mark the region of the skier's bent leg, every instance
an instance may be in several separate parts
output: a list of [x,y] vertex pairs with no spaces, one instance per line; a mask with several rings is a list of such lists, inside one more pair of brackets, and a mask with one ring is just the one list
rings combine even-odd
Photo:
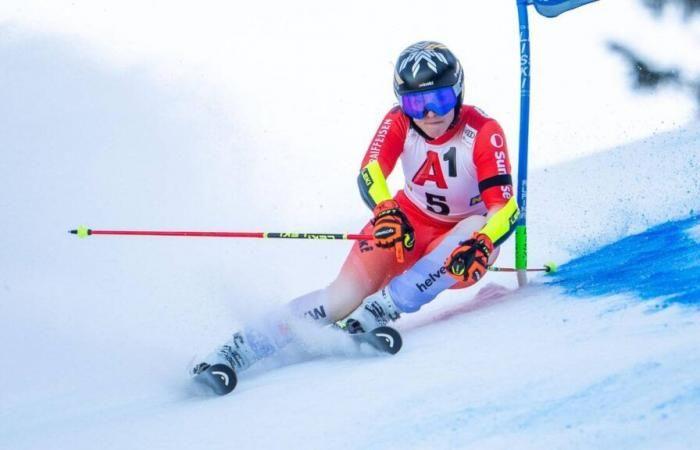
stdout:
[[[208,364],[227,363],[239,372],[246,369],[259,360],[272,355],[296,339],[301,328],[310,321],[320,326],[330,325],[352,312],[363,299],[387,283],[391,278],[405,269],[410,261],[409,257],[403,265],[397,263],[392,252],[375,249],[370,241],[358,241],[354,245],[335,280],[328,286],[293,299],[284,306],[268,313],[256,320],[251,321],[242,331],[236,333],[222,346],[215,352],[209,355],[206,360]],[[367,234],[371,232],[371,224],[367,224],[362,232]]]
[[293,341],[297,336],[296,330],[310,322],[323,326],[334,323],[331,315],[332,307],[328,300],[328,288],[313,291],[296,298],[283,306],[267,313],[249,323],[240,334],[250,348],[252,357],[254,361],[270,356]]
[[361,267],[356,266],[352,253],[343,269],[334,282],[326,288],[313,291],[294,299],[284,306],[268,313],[252,321],[241,331],[237,332],[223,345],[204,360],[210,365],[221,363],[227,364],[239,373],[247,369],[259,360],[271,356],[298,338],[304,328],[310,322],[322,327],[333,323],[355,307],[360,300],[378,288],[378,283],[357,277]]
[[[473,216],[463,220],[436,242],[435,246],[406,271],[392,279],[386,286],[367,297],[358,308],[353,311],[347,319],[348,325],[352,324],[362,330],[366,331],[376,326],[383,325],[398,318],[401,313],[411,313],[417,311],[424,305],[433,300],[440,292],[459,284],[447,272],[444,263],[447,258],[460,242],[467,239],[471,234],[484,226],[486,219],[481,216]],[[498,253],[494,251],[494,260]]]
[[[275,353],[291,341],[290,321],[287,313],[281,309],[267,314],[252,322],[242,330],[234,333],[229,340],[205,358],[205,365],[226,364],[239,373],[246,370],[256,362]],[[195,374],[201,364],[192,369]]]
[[440,293],[446,289],[453,287],[457,282],[448,274],[444,263],[453,250],[476,231],[482,228],[486,222],[485,216],[473,216],[463,220],[452,230],[428,253],[424,256],[413,266],[405,272],[391,280],[387,287],[389,294],[400,311],[410,313],[417,311],[424,305],[430,302]]
[[[335,280],[324,289],[318,290],[292,300],[288,305],[290,312],[293,316],[312,320],[322,325],[331,324],[347,316],[369,295],[388,283],[395,276],[408,268],[418,257],[419,250],[406,254],[404,262],[400,263],[396,260],[394,252],[383,249],[374,248],[369,241],[361,241],[356,243],[348,256]],[[367,226],[362,232],[369,233]],[[419,241],[416,246],[420,245]]]

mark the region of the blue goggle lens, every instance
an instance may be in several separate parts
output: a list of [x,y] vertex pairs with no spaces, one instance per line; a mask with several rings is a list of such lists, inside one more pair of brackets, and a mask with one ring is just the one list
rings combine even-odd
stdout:
[[412,93],[401,96],[401,107],[405,114],[415,119],[421,119],[425,117],[427,111],[431,111],[440,116],[447,114],[450,110],[454,109],[457,103],[457,99],[453,90],[450,86],[427,91]]

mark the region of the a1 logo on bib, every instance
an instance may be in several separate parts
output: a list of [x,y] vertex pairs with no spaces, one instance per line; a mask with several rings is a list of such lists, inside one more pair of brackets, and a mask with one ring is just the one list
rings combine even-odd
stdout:
[[428,151],[426,155],[426,159],[420,168],[413,177],[412,182],[417,185],[424,186],[426,182],[434,182],[439,189],[446,189],[447,185],[440,163],[438,154],[433,151]]
[[[424,186],[426,182],[433,182],[439,189],[447,189],[447,185],[438,153],[431,150],[426,153],[426,159],[413,177],[412,182],[417,185]],[[448,177],[456,177],[456,147],[451,147],[448,152],[444,154],[442,159],[448,163]]]

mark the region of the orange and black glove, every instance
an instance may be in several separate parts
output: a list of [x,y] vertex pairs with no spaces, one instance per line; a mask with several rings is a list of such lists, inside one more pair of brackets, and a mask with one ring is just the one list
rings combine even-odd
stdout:
[[374,242],[377,247],[384,248],[396,248],[398,262],[403,262],[403,249],[411,250],[415,245],[414,231],[405,215],[400,209],[398,203],[394,200],[386,200],[381,202],[374,208],[373,229]]
[[458,281],[466,283],[469,286],[480,280],[487,271],[489,257],[494,249],[493,243],[489,237],[483,234],[477,232],[469,239],[459,243],[459,247],[456,248],[446,260],[445,265],[450,275]]

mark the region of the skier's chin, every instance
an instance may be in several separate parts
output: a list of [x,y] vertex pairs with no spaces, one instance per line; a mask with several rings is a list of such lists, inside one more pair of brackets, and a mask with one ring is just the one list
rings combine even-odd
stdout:
[[426,123],[418,124],[422,131],[433,140],[441,136],[446,132],[449,127],[449,122],[445,120],[441,120],[439,121],[430,122]]
[[454,117],[454,112],[450,112],[442,116],[438,116],[431,113],[422,119],[414,119],[415,124],[428,136],[432,139],[435,139],[443,135],[448,129]]

